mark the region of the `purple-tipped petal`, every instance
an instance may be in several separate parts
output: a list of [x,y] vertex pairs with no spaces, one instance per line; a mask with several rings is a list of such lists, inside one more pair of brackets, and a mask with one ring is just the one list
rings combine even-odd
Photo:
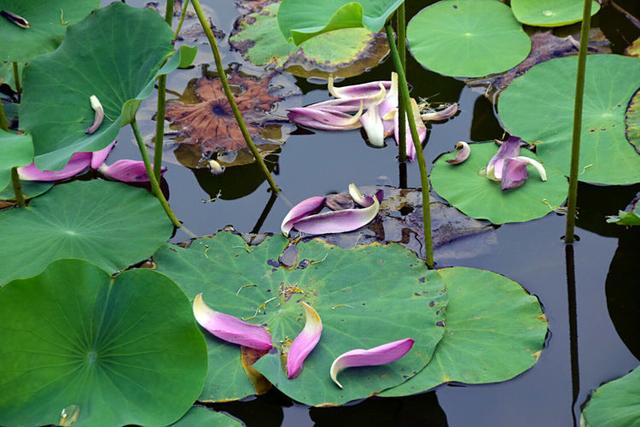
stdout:
[[[420,140],[420,145],[426,139],[427,129],[420,116],[419,109],[417,102],[412,97],[411,102],[413,115],[413,119],[415,122]],[[408,121],[405,123],[406,129],[406,154],[408,160],[413,161],[416,159],[417,155],[410,128]],[[396,115],[395,122],[395,138],[396,142],[399,142],[399,120],[398,115]]]
[[304,200],[293,207],[285,217],[281,225],[281,232],[287,236],[294,227],[294,224],[301,219],[320,212],[325,206],[326,197],[320,196],[315,196]]
[[490,179],[496,181],[501,181],[503,173],[504,159],[517,157],[519,155],[521,143],[521,139],[516,137],[509,137],[506,141],[502,142],[498,151],[490,160],[486,168],[486,176]]
[[528,180],[527,162],[520,160],[517,158],[508,158],[503,161],[501,173],[501,190],[508,190],[520,187]]
[[289,120],[299,125],[315,129],[333,131],[357,129],[361,127],[360,120],[362,113],[362,104],[361,102],[358,112],[354,115],[335,110],[322,109],[307,107],[292,108],[288,110],[288,116]]
[[378,96],[381,86],[386,90],[391,89],[392,83],[391,81],[375,81],[366,83],[341,87],[335,87],[333,77],[329,77],[328,82],[328,89],[331,95],[339,99],[355,99],[364,101],[367,104]]
[[330,369],[330,375],[332,380],[341,388],[343,388],[342,384],[338,381],[337,376],[342,370],[353,367],[374,366],[386,365],[398,360],[403,357],[410,351],[414,344],[414,340],[410,338],[406,338],[369,349],[356,349],[344,353],[334,360]]
[[384,121],[389,121],[393,120],[394,116],[397,112],[398,106],[398,77],[397,73],[393,72],[392,75],[392,82],[391,86],[384,99],[379,106],[379,113]]
[[304,302],[301,302],[305,310],[306,321],[305,326],[301,332],[294,340],[289,348],[287,355],[287,375],[289,379],[296,378],[302,371],[304,362],[307,357],[313,350],[319,341],[321,337],[323,327],[321,319],[317,312],[311,306]]
[[380,203],[376,197],[366,196],[366,201],[364,202],[368,207],[356,209],[349,209],[320,213],[304,217],[297,221],[291,223],[293,227],[300,232],[315,235],[337,233],[347,232],[355,230],[364,226],[373,220],[377,215],[380,209]]
[[377,106],[372,106],[364,113],[360,119],[360,122],[367,136],[368,141],[372,146],[379,147],[383,147],[385,138],[385,127],[381,116]]
[[33,181],[54,182],[66,180],[86,171],[91,165],[92,153],[75,153],[61,171],[44,171],[37,168],[33,163],[24,167],[18,168],[18,172],[20,179],[27,181]]
[[[126,183],[145,183],[150,181],[145,167],[144,162],[132,160],[119,160],[110,166],[103,164],[98,170],[106,178]],[[166,173],[166,168],[162,167],[161,174]]]
[[531,158],[524,156],[519,156],[514,159],[522,161],[534,167],[537,171],[542,181],[547,181],[547,178],[546,171],[543,165],[539,162]]
[[422,121],[442,121],[447,120],[454,116],[459,112],[459,108],[457,103],[454,103],[441,110],[434,111],[430,111],[421,115]]
[[361,109],[363,105],[363,101],[356,99],[332,99],[324,101],[318,103],[312,104],[305,108],[309,108],[331,112],[353,113],[357,112]]
[[91,126],[85,130],[85,134],[93,134],[98,130],[102,123],[104,119],[104,110],[99,100],[95,95],[90,95],[90,103],[91,107],[94,111],[94,120]]
[[457,151],[456,157],[453,159],[446,160],[447,163],[454,165],[462,164],[468,159],[471,153],[471,147],[467,143],[463,141],[459,141],[455,147]]
[[103,149],[92,153],[91,165],[90,166],[92,170],[97,170],[104,164],[113,148],[115,147],[116,143],[115,141]]
[[196,321],[209,332],[218,338],[228,342],[257,350],[266,351],[272,349],[271,337],[269,333],[264,327],[248,323],[230,315],[214,311],[204,302],[202,294],[198,294],[194,299],[193,304],[193,311]]

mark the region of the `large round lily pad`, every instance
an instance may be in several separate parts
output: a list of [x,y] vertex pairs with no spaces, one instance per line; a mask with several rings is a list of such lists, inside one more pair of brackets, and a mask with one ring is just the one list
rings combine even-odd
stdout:
[[531,49],[531,41],[520,25],[513,16],[509,7],[497,0],[442,0],[424,9],[411,20],[407,29],[409,48],[415,59],[424,67],[444,75],[459,77],[479,77],[508,70],[523,61],[528,55]]
[[[568,182],[561,172],[545,164],[548,180],[543,183],[534,168],[529,167],[529,177],[525,184],[521,187],[505,191],[501,190],[500,183],[490,180],[482,172],[498,149],[497,144],[489,143],[471,144],[471,155],[467,161],[459,165],[448,164],[446,160],[455,158],[455,153],[449,153],[439,158],[432,169],[431,180],[434,190],[452,205],[467,215],[477,219],[486,219],[495,224],[518,222],[524,222],[543,217],[563,205],[568,193]],[[522,149],[521,155],[541,160],[528,150]]]
[[386,37],[364,28],[348,28],[325,33],[308,40],[299,47],[287,40],[278,28],[277,15],[280,6],[279,2],[274,2],[259,10],[242,17],[237,23],[235,32],[230,38],[231,45],[241,51],[250,62],[258,66],[269,65],[285,68],[296,75],[322,77],[330,74],[337,77],[349,77],[361,74],[364,70],[375,67],[389,51]]
[[99,6],[99,0],[49,0],[45,1],[23,0],[0,0],[0,9],[17,15],[27,20],[31,27],[26,29],[16,25],[4,17],[0,17],[0,38],[2,42],[2,49],[0,49],[0,61],[27,62],[39,55],[55,50],[61,42],[68,26],[81,20],[88,15],[91,11]]
[[33,159],[33,145],[30,135],[17,134],[0,129],[0,193],[10,185],[11,181],[11,170],[14,168],[27,165],[31,163]]
[[[81,22],[70,27],[62,44],[55,52],[35,59],[24,71],[24,90],[20,113],[21,127],[30,131],[33,136],[37,166],[44,170],[57,170],[63,167],[74,152],[97,151],[107,146],[116,138],[121,127],[131,122],[141,101],[152,93],[154,82],[159,74],[165,74],[177,68],[180,63],[180,54],[176,54],[161,68],[169,56],[174,53],[171,42],[173,35],[170,29],[159,15],[151,10],[134,8],[118,2],[98,10]],[[94,113],[89,100],[92,95],[96,96],[104,107],[105,115],[103,123],[95,133],[89,135],[84,132],[93,123]]]
[[[155,255],[158,270],[177,282],[191,299],[201,291],[212,308],[269,327],[276,349],[259,359],[253,366],[278,388],[293,399],[309,405],[340,404],[366,397],[403,382],[421,370],[430,361],[434,348],[444,333],[443,322],[447,298],[443,282],[426,280],[427,268],[413,253],[399,245],[366,245],[347,250],[316,240],[297,244],[298,262],[290,269],[278,264],[278,258],[289,242],[281,235],[269,238],[256,247],[247,246],[242,238],[232,233],[219,233],[212,238],[195,240],[187,250],[169,245]],[[346,370],[339,377],[345,389],[338,388],[330,379],[329,369],[334,359],[344,352],[357,348],[369,348],[407,337],[415,339],[415,346],[404,358],[390,365]],[[304,326],[304,315],[300,300],[309,303],[321,316],[324,328],[321,341],[305,362],[303,372],[294,380],[286,380],[279,352],[283,343],[294,339]],[[208,387],[219,396],[228,396],[223,389],[234,385],[243,369],[240,363],[240,349],[234,355],[236,369],[232,370],[229,364],[212,364],[211,355],[208,383],[218,385]],[[210,335],[207,340],[211,354],[228,347]],[[202,397],[216,400],[216,394]]]
[[278,22],[280,29],[287,39],[291,39],[296,44],[300,44],[305,41],[320,34],[341,29],[364,27],[374,32],[380,31],[387,20],[405,0],[328,0],[318,1],[298,0],[283,0],[278,16]]
[[640,425],[640,406],[638,398],[640,394],[640,368],[637,368],[628,374],[618,379],[605,384],[595,390],[590,399],[583,412],[584,427],[635,427]]
[[[591,183],[614,185],[624,185],[640,182],[640,157],[625,137],[625,112],[630,100],[640,85],[640,59],[615,55],[590,55],[587,60],[579,180]],[[524,75],[518,78],[501,94],[498,104],[499,116],[505,128],[510,132],[537,146],[537,153],[548,166],[553,166],[568,175],[570,166],[573,114],[577,61],[576,56],[549,60],[535,66]]]
[[187,412],[187,414],[177,422],[171,425],[171,427],[240,427],[242,424],[226,414],[218,412],[199,406],[195,406]]
[[93,265],[80,260],[62,260],[50,265],[40,276],[12,282],[0,290],[0,340],[3,344],[0,353],[0,425],[37,425],[62,424],[61,417],[69,423],[77,416],[74,426],[167,425],[177,420],[189,409],[200,392],[207,367],[206,348],[203,338],[194,321],[189,301],[177,286],[167,278],[150,270],[136,270],[125,272],[114,280],[109,274]]
[[[511,0],[511,7],[516,18],[520,22],[527,25],[545,27],[555,27],[573,24],[582,20],[583,12],[583,0]],[[591,14],[593,15],[599,11],[601,5],[596,1],[592,1]]]
[[30,277],[41,272],[52,261],[67,258],[75,258],[87,260],[112,273],[146,259],[170,237],[173,228],[156,198],[144,190],[113,182],[95,180],[86,182],[79,181],[57,186],[45,196],[33,200],[28,208],[21,209],[17,208],[0,212],[0,233],[3,243],[0,248],[0,286],[16,278]]
[[505,277],[489,271],[460,267],[440,269],[432,274],[444,282],[447,288],[449,299],[447,311],[445,336],[439,344],[432,360],[425,369],[408,381],[381,394],[385,396],[403,396],[423,392],[444,383],[453,382],[469,384],[493,383],[508,380],[531,368],[537,361],[543,348],[547,332],[547,322],[537,298],[529,294],[517,283]]

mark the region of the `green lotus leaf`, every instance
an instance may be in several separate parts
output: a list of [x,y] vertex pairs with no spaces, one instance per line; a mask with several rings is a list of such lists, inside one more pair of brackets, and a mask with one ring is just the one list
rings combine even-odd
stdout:
[[606,219],[608,223],[614,223],[619,225],[630,226],[636,226],[640,225],[640,192],[632,201],[625,210],[620,210],[617,216],[610,216]]
[[625,114],[625,120],[626,136],[628,140],[640,155],[640,88],[632,98]]
[[[471,144],[471,155],[467,161],[458,165],[447,164],[446,160],[455,158],[455,153],[450,153],[440,157],[436,162],[431,173],[431,180],[434,190],[452,205],[467,215],[477,219],[486,219],[495,224],[518,222],[524,222],[543,217],[561,206],[567,197],[568,185],[566,178],[557,170],[545,164],[548,180],[544,183],[533,168],[529,168],[529,178],[523,186],[515,189],[502,191],[499,182],[494,182],[481,173],[498,149],[496,144],[490,143]],[[536,155],[522,148],[521,155],[540,160]]]
[[[9,62],[0,62],[0,85],[7,84],[12,90],[17,91],[15,84],[14,74],[13,67],[13,63]],[[18,64],[18,71],[21,75],[22,71],[24,68],[24,64]]]
[[[626,139],[624,117],[629,101],[640,85],[640,59],[615,55],[590,55],[587,60],[579,180],[590,183],[613,185],[624,185],[640,182],[640,156]],[[575,56],[549,60],[535,66],[524,75],[516,79],[501,95],[498,101],[499,116],[506,130],[537,146],[536,153],[544,160],[545,166],[554,167],[569,176],[577,60]]]
[[298,45],[307,40],[320,34],[341,29],[364,27],[373,32],[379,32],[384,26],[386,21],[405,0],[325,0],[321,1],[295,0],[283,0],[278,15],[279,28],[286,38],[291,40]]
[[[52,170],[61,169],[74,152],[97,151],[107,146],[116,138],[121,127],[131,122],[141,101],[152,93],[157,76],[175,70],[182,61],[182,53],[189,53],[181,49],[176,55],[171,42],[173,37],[171,30],[158,14],[148,9],[139,9],[117,2],[105,8],[96,11],[83,21],[70,27],[62,44],[55,52],[35,59],[24,71],[24,89],[20,113],[21,127],[30,131],[34,140],[36,165],[41,169]],[[105,117],[101,127],[93,134],[89,135],[84,132],[93,122],[95,116],[89,101],[92,95],[96,95],[104,107]]]
[[4,17],[0,17],[0,40],[2,40],[2,48],[0,52],[0,61],[28,62],[33,58],[56,49],[63,39],[68,26],[80,21],[88,15],[91,11],[99,6],[99,0],[49,0],[45,1],[31,0],[0,0],[0,9],[17,15],[27,20],[31,27],[26,29],[20,27]]
[[17,134],[0,129],[0,192],[6,189],[11,184],[11,170],[16,167],[20,167],[30,164],[33,160],[33,146],[31,136],[27,134]]
[[543,348],[547,332],[547,322],[537,298],[529,294],[517,283],[503,276],[489,271],[462,267],[440,269],[432,274],[440,277],[447,287],[449,302],[447,310],[445,336],[440,342],[432,360],[425,369],[405,383],[382,393],[382,396],[403,396],[423,392],[444,383],[453,382],[469,384],[495,383],[509,380],[529,369],[536,363]]
[[[53,183],[49,182],[23,181],[21,179],[20,183],[22,192],[25,199],[30,199],[44,194],[50,190],[54,185]],[[15,194],[12,186],[7,186],[4,190],[0,191],[0,201],[15,201]]]
[[14,279],[34,276],[44,270],[49,263],[56,260],[70,258],[87,260],[112,273],[146,259],[169,238],[173,229],[157,199],[144,190],[113,182],[95,180],[91,181],[78,181],[57,186],[45,196],[33,200],[27,209],[16,208],[0,211],[0,233],[3,243],[0,247],[0,286]]
[[[556,27],[568,25],[582,21],[584,0],[511,0],[511,6],[513,13],[518,21],[527,25],[545,27]],[[591,14],[594,15],[600,10],[600,4],[596,1],[592,1]]]
[[409,23],[407,30],[409,49],[416,60],[424,67],[444,75],[459,77],[479,77],[506,71],[522,62],[528,55],[531,49],[531,40],[513,16],[509,7],[497,0],[443,0],[423,9]]
[[583,411],[582,418],[585,427],[632,427],[640,425],[640,406],[638,400],[638,395],[640,395],[640,368],[637,368],[628,374],[620,378],[605,384],[594,391],[589,401]]
[[177,422],[171,425],[171,427],[238,427],[244,425],[224,413],[217,412],[200,406],[195,406],[187,412],[188,413]]
[[237,49],[252,63],[259,66],[272,64],[286,69],[296,75],[312,75],[318,77],[331,74],[337,77],[349,77],[361,74],[365,70],[378,64],[389,51],[386,38],[365,28],[348,28],[325,33],[308,40],[299,46],[288,41],[277,27],[277,15],[280,4],[276,2],[268,5],[259,11],[243,16],[238,22],[235,32],[230,39],[230,43]]
[[[252,365],[272,383],[291,398],[309,405],[340,404],[366,397],[403,382],[421,370],[430,360],[434,349],[444,332],[442,325],[447,298],[444,285],[440,280],[426,281],[427,267],[412,252],[398,245],[366,245],[347,250],[316,240],[297,244],[299,267],[288,269],[278,264],[278,258],[289,242],[281,235],[268,238],[258,246],[248,246],[240,236],[225,232],[211,238],[195,240],[188,249],[172,246],[165,247],[154,256],[158,271],[172,278],[191,299],[201,291],[213,309],[239,317],[256,324],[266,324],[270,330],[275,349]],[[415,346],[404,358],[390,365],[346,370],[339,377],[345,389],[338,388],[330,379],[329,367],[338,355],[356,348],[369,348],[407,337],[415,339]],[[324,328],[321,341],[305,362],[303,372],[294,380],[286,379],[279,354],[282,344],[294,339],[304,326],[304,315],[300,300],[309,303],[321,316]],[[231,397],[224,389],[231,387],[237,388],[244,371],[240,361],[240,348],[229,354],[228,362],[216,364],[211,355],[231,347],[212,336],[207,336],[210,358],[207,385],[201,399],[214,400]],[[255,392],[246,374],[244,394],[237,394],[236,399]]]
[[206,347],[204,340],[194,321],[189,301],[177,286],[167,278],[150,270],[143,269],[128,271],[112,279],[108,273],[89,263],[78,260],[61,260],[52,264],[41,274],[33,278],[13,281],[0,290],[0,340],[3,344],[0,353],[0,425],[68,425],[77,417],[74,426],[167,425],[179,419],[191,406],[201,391],[207,368]]

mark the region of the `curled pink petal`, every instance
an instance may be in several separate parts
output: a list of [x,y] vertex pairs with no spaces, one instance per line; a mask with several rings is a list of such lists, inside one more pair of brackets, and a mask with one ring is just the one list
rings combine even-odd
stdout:
[[501,190],[508,190],[520,187],[525,183],[528,177],[527,165],[528,163],[517,158],[508,158],[503,161],[501,173]]
[[264,327],[245,322],[233,316],[212,310],[203,300],[202,294],[198,294],[194,299],[193,304],[193,311],[195,318],[199,325],[221,340],[257,350],[266,351],[272,349],[271,337],[268,331]]
[[71,178],[88,170],[91,164],[92,153],[74,153],[69,161],[62,170],[56,171],[45,171],[38,169],[34,163],[24,167],[18,168],[18,174],[21,179],[27,181],[34,181],[53,182],[62,181]]
[[91,107],[94,111],[94,120],[91,126],[85,130],[85,134],[93,134],[98,130],[102,123],[104,119],[105,113],[104,115],[104,110],[99,100],[95,95],[90,95],[90,103]]
[[336,358],[332,364],[330,370],[331,379],[335,382],[338,387],[343,388],[342,384],[338,381],[337,376],[342,370],[353,367],[374,366],[386,365],[398,360],[403,357],[410,351],[414,344],[414,340],[410,338],[406,338],[369,349],[357,349],[346,352]]
[[441,110],[434,111],[430,111],[422,114],[421,117],[423,121],[442,121],[447,120],[454,116],[459,112],[459,108],[457,103],[454,103]]
[[306,321],[305,326],[301,332],[294,340],[289,348],[287,355],[287,375],[289,379],[296,378],[302,371],[304,362],[307,357],[313,350],[319,341],[321,337],[323,327],[321,319],[316,310],[303,301],[302,304],[305,310]]
[[303,217],[297,221],[291,223],[293,228],[303,233],[314,235],[347,232],[355,230],[364,226],[373,220],[377,215],[380,209],[380,203],[377,197],[366,196],[365,208],[353,209],[349,209],[320,213]]
[[446,160],[447,163],[454,165],[462,164],[468,159],[471,153],[471,147],[467,143],[463,141],[459,141],[455,147],[457,151],[456,157],[453,159]]
[[314,109],[323,110],[331,112],[354,113],[358,111],[362,108],[363,101],[356,99],[330,99],[325,101],[324,101],[307,106],[306,108],[310,108]]
[[370,144],[376,147],[383,147],[385,138],[385,129],[383,121],[377,106],[373,106],[364,113],[360,119],[360,121]]
[[503,167],[505,159],[517,157],[519,155],[521,143],[521,139],[517,137],[509,137],[506,141],[502,142],[498,151],[490,160],[486,169],[486,174],[489,179],[496,181],[501,181],[503,171]]
[[342,87],[335,87],[333,77],[329,77],[328,82],[328,89],[331,95],[340,99],[355,99],[362,100],[366,103],[370,100],[375,99],[379,94],[381,85],[386,90],[391,89],[392,83],[391,81],[375,81],[362,84],[351,85]]
[[[417,102],[412,97],[411,102],[413,115],[413,119],[417,128],[420,141],[420,145],[426,139],[427,129],[420,116],[419,109]],[[406,154],[408,160],[413,161],[416,159],[417,155],[410,128],[408,121],[405,123],[406,129]],[[395,139],[397,143],[399,140],[399,122],[398,115],[396,115],[395,124]]]
[[534,167],[537,171],[542,181],[547,181],[547,178],[546,171],[543,165],[539,162],[529,157],[523,156],[519,156],[514,159],[522,161]]
[[325,206],[326,197],[320,196],[315,196],[304,200],[293,207],[285,217],[281,225],[281,232],[287,236],[293,228],[295,223],[301,219],[320,212]]
[[[147,174],[144,162],[132,160],[119,160],[110,166],[103,164],[98,170],[106,178],[126,183],[144,183],[149,182],[149,178]],[[162,168],[161,174],[165,173],[167,168]]]
[[288,119],[299,125],[315,129],[332,131],[356,129],[361,127],[360,120],[362,113],[362,104],[361,102],[358,112],[354,115],[335,110],[321,109],[309,107],[304,107],[292,108],[288,110]]
[[103,149],[92,153],[91,165],[89,166],[94,170],[98,170],[105,162],[116,144],[115,141]]
[[398,77],[397,73],[393,72],[392,75],[392,82],[391,86],[386,95],[384,99],[379,106],[379,113],[384,120],[392,120],[397,111],[398,107]]

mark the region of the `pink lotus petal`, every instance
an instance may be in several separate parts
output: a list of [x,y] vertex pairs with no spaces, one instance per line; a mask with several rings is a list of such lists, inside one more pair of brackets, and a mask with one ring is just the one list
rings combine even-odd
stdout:
[[306,321],[305,326],[301,332],[294,340],[289,348],[287,355],[287,375],[289,379],[296,378],[302,371],[304,361],[313,350],[319,341],[321,337],[323,327],[321,319],[317,312],[311,306],[304,302],[301,302],[305,310]]
[[380,209],[380,203],[377,197],[367,196],[367,200],[365,203],[368,207],[357,209],[349,209],[320,213],[303,217],[297,221],[291,223],[293,227],[300,232],[315,235],[347,232],[355,230],[364,226],[373,220],[377,215]]
[[519,155],[521,143],[521,139],[516,137],[510,137],[502,143],[498,151],[490,160],[486,169],[486,174],[488,178],[497,181],[501,181],[503,172],[504,160],[508,158],[513,158]]
[[459,141],[456,145],[457,154],[455,158],[453,159],[446,160],[447,163],[454,165],[462,164],[468,159],[471,153],[471,147],[467,143],[463,141]]
[[360,120],[362,113],[362,103],[360,103],[360,109],[356,115],[352,115],[339,111],[334,111],[309,107],[304,107],[292,108],[288,110],[288,119],[299,125],[315,129],[333,131],[347,130],[356,129],[361,127]]
[[366,105],[370,101],[378,96],[381,86],[386,90],[391,89],[392,83],[391,81],[377,81],[341,87],[335,87],[333,77],[329,77],[328,82],[328,90],[335,98],[342,99],[351,99],[364,100]]
[[[132,160],[119,160],[110,166],[103,164],[98,170],[106,178],[126,183],[145,183],[150,181],[145,167],[144,162]],[[166,172],[166,168],[162,167],[161,175]]]
[[522,161],[534,167],[537,171],[542,181],[547,181],[547,176],[546,171],[543,165],[539,162],[529,157],[523,156],[519,156],[514,159]]
[[257,350],[266,351],[272,349],[271,337],[268,331],[264,327],[245,322],[233,316],[212,310],[203,300],[202,294],[198,294],[194,299],[193,304],[193,311],[195,318],[199,325],[218,338],[228,342]]
[[304,200],[293,207],[285,217],[281,225],[281,232],[287,236],[293,228],[295,223],[301,219],[320,212],[325,206],[326,197],[320,196],[315,196]]
[[92,153],[91,165],[90,166],[92,170],[97,170],[104,164],[108,157],[110,153],[116,145],[115,141],[103,149]]
[[88,170],[91,164],[92,153],[75,153],[61,171],[43,171],[37,168],[34,163],[24,167],[18,168],[18,172],[20,179],[27,181],[34,181],[53,182],[62,181],[73,177]]
[[414,340],[410,338],[406,338],[369,349],[356,349],[344,353],[334,360],[330,369],[330,375],[332,380],[341,388],[343,388],[342,384],[338,381],[337,376],[342,370],[353,367],[374,366],[385,365],[396,361],[403,357],[410,351],[414,344]]
[[385,130],[383,121],[377,106],[372,106],[364,113],[360,119],[360,122],[366,133],[369,142],[372,146],[379,147],[383,147],[385,138]]
[[397,73],[393,72],[392,75],[392,82],[391,87],[388,92],[385,98],[382,102],[379,107],[379,113],[384,120],[392,120],[394,116],[397,112],[399,100],[398,97],[399,96],[398,89],[398,77]]
[[[415,121],[420,140],[420,145],[426,139],[427,133],[427,129],[420,116],[419,109],[417,102],[412,97],[411,101],[413,116],[413,120]],[[413,161],[416,159],[417,155],[410,128],[409,123],[405,122],[406,130],[406,154],[408,160]],[[395,124],[395,139],[398,144],[399,142],[399,122],[398,115],[396,115]]]
[[436,111],[432,111],[422,114],[421,117],[423,121],[442,121],[447,120],[454,116],[459,112],[458,103],[454,103],[441,110]]
[[312,104],[305,108],[309,108],[328,111],[333,112],[354,113],[360,110],[363,104],[363,101],[356,99],[332,99],[324,101],[318,103]]
[[517,158],[507,158],[503,160],[503,164],[501,172],[502,175],[501,180],[501,190],[508,190],[520,187],[525,183],[528,178],[527,164],[528,163]]

